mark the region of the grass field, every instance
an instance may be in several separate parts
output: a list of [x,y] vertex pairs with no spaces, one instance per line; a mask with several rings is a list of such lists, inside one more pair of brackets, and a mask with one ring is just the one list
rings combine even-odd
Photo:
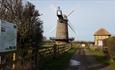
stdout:
[[67,69],[69,65],[69,61],[72,56],[74,53],[76,49],[74,48],[71,49],[66,53],[62,55],[58,58],[54,59],[48,59],[43,65],[42,70],[66,70]]

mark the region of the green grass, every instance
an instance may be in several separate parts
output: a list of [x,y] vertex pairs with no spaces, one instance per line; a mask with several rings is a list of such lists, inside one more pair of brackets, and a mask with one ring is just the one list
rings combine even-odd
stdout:
[[115,62],[110,62],[110,68],[113,68],[115,70]]
[[71,49],[66,53],[60,56],[59,58],[55,59],[49,59],[44,63],[42,67],[43,67],[42,70],[66,70],[67,69],[69,65],[69,61],[72,56],[74,53],[76,49],[74,48],[72,49]]
[[105,65],[109,65],[109,63],[110,65],[109,60],[106,59],[104,55],[97,54],[96,56],[95,54],[96,59],[100,62]]
[[113,62],[106,58],[104,53],[100,50],[98,51],[93,50],[95,49],[90,49],[91,52],[95,54],[94,55],[98,61],[104,65],[109,66],[109,69],[111,70],[115,70],[115,62]]
[[97,50],[97,51],[94,49],[90,49],[90,50],[94,55],[99,62],[105,65],[109,65],[109,61],[106,59],[105,55],[102,50]]

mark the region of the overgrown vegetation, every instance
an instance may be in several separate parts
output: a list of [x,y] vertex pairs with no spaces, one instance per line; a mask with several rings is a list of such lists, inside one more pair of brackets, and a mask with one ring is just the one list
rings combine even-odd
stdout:
[[109,38],[104,40],[104,46],[106,47],[106,51],[108,51],[108,54],[111,60],[115,59],[115,37],[111,37]]
[[106,54],[101,50],[103,49],[100,49],[96,50],[95,48],[90,48],[90,50],[94,55],[98,61],[104,65],[108,66],[110,70],[114,70],[115,68],[115,62],[113,62],[108,58],[110,57],[106,55],[108,54]]
[[[18,61],[17,63],[18,65],[17,64],[17,69],[15,70],[37,70],[33,68],[38,67],[34,65],[37,65],[39,64],[36,64],[37,60],[37,57],[38,47],[40,47],[40,44],[42,41],[43,36],[42,35],[43,30],[42,29],[42,22],[39,17],[40,17],[40,15],[39,11],[35,9],[35,7],[32,3],[24,1],[25,2],[24,4],[22,0],[0,0],[0,19],[2,20],[6,20],[4,21],[10,22],[14,24],[16,24],[18,30],[17,31],[17,57],[16,57]],[[28,55],[28,49],[31,48],[32,48],[31,56],[30,53]]]
[[38,48],[38,43],[40,43],[42,39],[42,31],[43,33],[42,28],[42,22],[39,17],[40,15],[39,11],[35,9],[35,6],[29,2],[26,2],[25,4],[21,1],[23,0],[0,0],[0,19],[5,20],[12,23],[16,24],[18,29],[18,38],[17,42],[18,40],[18,46],[21,47],[35,46],[33,47],[37,46]]
[[54,59],[47,59],[43,65],[41,66],[43,66],[41,70],[66,70],[67,69],[69,65],[69,61],[72,56],[76,50],[77,49],[73,48],[71,49],[66,53],[62,55],[58,58]]
[[103,64],[104,65],[110,66],[109,67],[110,70],[114,70],[115,68],[115,62],[113,62],[106,57],[105,56],[103,52],[96,52],[95,56],[97,60]]

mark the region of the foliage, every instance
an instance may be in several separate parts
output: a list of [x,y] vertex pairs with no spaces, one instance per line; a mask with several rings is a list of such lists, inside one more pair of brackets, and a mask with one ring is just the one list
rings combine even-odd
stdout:
[[109,38],[104,40],[104,44],[106,44],[103,46],[106,46],[108,53],[111,59],[115,58],[115,37],[111,37]]
[[110,48],[110,49],[114,54],[115,48],[115,37],[112,37],[108,39],[107,42],[108,48]]
[[[24,4],[23,4],[22,0],[0,0],[0,19],[3,20],[16,24],[17,26],[18,31],[17,32],[17,58],[16,56],[17,62],[17,69],[15,70],[34,70],[38,69],[36,68],[38,64],[37,63],[37,52],[38,52],[36,48],[40,47],[40,45],[39,45],[42,41],[42,31],[43,33],[42,28],[43,28],[42,25],[42,21],[40,19],[40,15],[38,10],[36,10],[34,5],[28,2]],[[29,52],[28,48],[29,50],[32,46],[31,52],[32,51],[31,53],[27,53]],[[37,69],[34,69],[35,68]]]
[[66,70],[67,69],[69,65],[69,61],[72,56],[75,52],[76,49],[74,48],[70,49],[69,51],[58,58],[56,59],[47,59],[47,61],[45,61],[45,63],[41,66],[43,66],[41,70]]
[[17,25],[18,31],[18,43],[19,45],[24,47],[29,45],[31,46],[35,45],[33,46],[38,46],[38,43],[40,43],[42,39],[42,31],[43,33],[42,28],[42,22],[39,17],[40,15],[38,10],[36,10],[34,5],[28,2],[25,4],[22,3],[22,0],[0,0],[0,19],[5,20],[9,22],[11,22]]

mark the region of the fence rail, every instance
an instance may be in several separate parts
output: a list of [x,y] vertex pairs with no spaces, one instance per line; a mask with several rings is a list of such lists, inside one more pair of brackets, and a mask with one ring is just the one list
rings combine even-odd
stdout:
[[[9,69],[7,70],[37,70],[39,69],[35,69],[36,65],[37,65],[38,68],[41,64],[39,63],[44,62],[44,59],[52,57],[50,58],[57,58],[58,57],[69,50],[71,48],[71,44],[67,44],[63,45],[50,45],[36,49],[34,48],[19,49],[18,49],[15,51],[11,52],[11,54],[9,53],[11,58],[10,59],[12,63],[10,63],[12,65],[9,65],[11,67],[8,67],[8,65],[9,63],[5,64],[4,62],[5,65],[7,65],[2,68],[1,66],[3,66],[3,64],[1,64],[0,65],[0,70],[5,70]],[[13,57],[13,53],[16,53],[15,59],[16,59],[14,63],[13,59],[15,58],[11,59]],[[4,59],[5,62],[8,62],[6,61],[10,58],[9,57],[8,55],[5,55],[5,58],[7,58],[7,60]],[[37,52],[34,51],[38,50],[37,51]],[[7,68],[7,69],[5,69],[3,68]]]
[[64,45],[55,45],[48,47],[40,48],[39,51],[39,55],[42,60],[42,56],[44,58],[49,56],[53,57],[57,57],[62,54],[66,52],[71,48],[71,44],[68,44]]

